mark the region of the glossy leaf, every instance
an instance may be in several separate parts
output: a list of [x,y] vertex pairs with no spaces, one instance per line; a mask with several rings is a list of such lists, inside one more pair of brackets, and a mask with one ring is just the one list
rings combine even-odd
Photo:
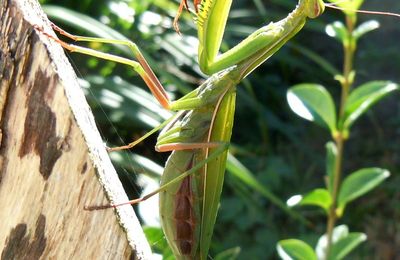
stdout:
[[340,239],[332,245],[331,251],[330,253],[329,260],[341,260],[359,245],[367,239],[367,237],[364,233],[356,232],[352,232],[347,235],[347,236]]
[[162,255],[164,260],[173,260],[174,258],[172,252],[165,239],[165,236],[163,232],[160,227],[155,227],[145,226],[144,225],[143,230],[149,243],[153,245],[153,250],[157,253]]
[[327,25],[325,29],[325,33],[326,32],[328,36],[338,39],[340,42],[344,42],[348,37],[348,31],[346,27],[343,23],[339,21],[336,21],[332,23]]
[[344,12],[346,14],[351,15],[355,13],[355,11],[357,11],[364,1],[365,0],[345,0],[347,1],[339,0],[327,0],[332,3],[333,3],[343,9],[342,12]]
[[242,181],[246,185],[252,189],[258,192],[267,199],[291,216],[303,222],[303,223],[307,223],[307,220],[303,218],[304,217],[290,208],[278,197],[270,191],[267,187],[262,185],[247,168],[234,157],[230,154],[228,154],[226,169],[234,176]]
[[364,35],[365,34],[379,28],[379,22],[375,20],[371,20],[364,22],[358,26],[357,27],[353,32],[353,37],[357,39]]
[[398,85],[392,82],[388,81],[373,81],[362,85],[357,88],[351,92],[346,103],[345,108],[345,113],[343,127],[348,129],[353,123],[375,103],[388,94],[393,91],[399,89]]
[[339,194],[338,199],[338,203],[339,207],[343,210],[346,204],[355,199],[363,195],[374,188],[390,176],[389,171],[379,168],[364,168],[353,173],[346,177],[343,181]]
[[280,257],[285,260],[293,259],[300,260],[317,260],[317,258],[313,250],[309,245],[304,242],[300,240],[294,239],[289,239],[285,240],[280,240],[277,246],[277,250]]
[[[348,227],[345,225],[339,225],[333,229],[332,236],[332,243],[334,244],[338,241],[348,236],[349,232]],[[325,259],[326,254],[327,242],[327,237],[326,233],[320,237],[317,243],[315,250],[318,259]]]
[[[123,35],[115,30],[92,18],[88,16],[66,8],[57,6],[47,5],[42,7],[46,13],[50,18],[59,22],[64,23],[72,27],[84,30],[90,34],[98,37],[111,39],[126,40],[130,40]],[[127,55],[132,56],[132,52],[127,46],[116,45],[116,47],[122,51]]]
[[[157,103],[154,97],[148,92],[118,77],[105,78],[97,76],[89,76],[84,79],[90,84],[90,93],[89,98],[96,98],[93,102],[98,102],[104,109],[108,109],[111,111],[108,115],[111,121],[118,121],[119,114],[122,114],[124,119],[128,119],[136,124],[140,124],[149,128],[153,128],[157,126],[162,122],[172,116],[171,112],[164,109]],[[113,120],[115,116],[117,119]],[[137,111],[134,113],[131,111]]]
[[215,260],[233,260],[238,259],[238,255],[240,254],[241,248],[239,247],[235,247],[223,251],[219,253],[214,257],[212,258]]
[[161,175],[163,171],[163,167],[155,162],[146,157],[140,155],[135,153],[125,151],[121,151],[118,153],[110,153],[110,157],[112,161],[116,163],[128,171],[134,171],[138,172],[137,168],[142,170],[145,175],[149,176],[158,180]]
[[322,208],[327,212],[332,202],[331,196],[329,192],[325,189],[319,188],[320,189],[315,189],[312,191],[303,196],[301,195],[296,195],[290,198],[287,203],[290,206],[303,205],[303,206],[307,205],[318,206]]
[[287,98],[289,105],[294,112],[298,115],[303,118],[314,122],[324,127],[328,128],[332,132],[336,132],[336,116],[335,107],[331,96],[327,90],[320,85],[314,84],[300,84],[293,87],[289,90],[287,94]]

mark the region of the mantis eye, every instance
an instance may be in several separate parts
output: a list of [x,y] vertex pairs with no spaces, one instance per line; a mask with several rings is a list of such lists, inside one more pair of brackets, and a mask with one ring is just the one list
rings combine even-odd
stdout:
[[324,0],[313,0],[308,3],[306,9],[307,7],[306,13],[307,11],[307,16],[310,18],[315,18],[319,16],[324,12],[325,8],[325,3],[322,1]]

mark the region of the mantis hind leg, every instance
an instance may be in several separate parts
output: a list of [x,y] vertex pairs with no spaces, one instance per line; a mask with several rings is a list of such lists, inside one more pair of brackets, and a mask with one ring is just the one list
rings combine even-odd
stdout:
[[[174,179],[166,183],[159,188],[152,192],[140,198],[131,200],[123,203],[111,204],[105,205],[85,206],[84,209],[90,211],[94,210],[98,210],[110,208],[114,208],[125,205],[133,205],[145,201],[150,198],[162,191],[166,190],[171,186],[181,181],[187,177],[195,173],[208,163],[215,159],[226,151],[229,147],[229,143],[219,143],[219,146],[215,148],[216,149],[209,153],[208,157],[203,160],[199,162],[188,170],[182,173]],[[216,145],[211,145],[214,147]]]
[[172,121],[174,121],[178,115],[178,114],[171,116],[170,118],[166,120],[162,123],[154,128],[138,139],[126,145],[121,146],[117,147],[107,147],[107,151],[110,152],[118,151],[123,150],[127,150],[132,148],[156,132],[163,128]]
[[81,36],[70,34],[54,24],[52,24],[53,29],[57,31],[61,34],[75,41],[86,42],[94,42],[110,44],[117,44],[127,46],[131,50],[137,61],[115,55],[110,54],[88,48],[67,43],[44,31],[40,27],[34,26],[37,30],[51,39],[57,42],[65,49],[71,52],[76,52],[96,57],[102,59],[112,61],[130,66],[140,75],[155,97],[163,107],[169,110],[170,108],[170,101],[165,90],[152,70],[136,44],[131,41],[127,40],[108,39],[102,38]]

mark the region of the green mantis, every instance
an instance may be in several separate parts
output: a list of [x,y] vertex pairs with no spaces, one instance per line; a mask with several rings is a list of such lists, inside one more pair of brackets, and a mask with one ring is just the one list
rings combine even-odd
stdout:
[[[174,254],[177,259],[206,259],[217,214],[224,177],[227,149],[231,137],[235,104],[235,93],[236,85],[252,71],[275,53],[304,26],[307,18],[315,18],[324,12],[324,4],[322,0],[300,0],[295,10],[281,21],[261,27],[236,46],[222,54],[218,55],[232,0],[195,0],[198,28],[199,50],[198,57],[201,70],[211,77],[198,88],[175,102],[170,102],[164,89],[136,45],[129,41],[74,36],[58,29],[63,34],[77,41],[97,42],[127,45],[131,49],[137,60],[132,60],[70,44],[57,40],[63,47],[72,52],[77,52],[129,65],[142,77],[155,97],[164,108],[179,111],[172,119],[162,125],[163,129],[157,140],[156,150],[163,152],[172,151],[165,167],[160,189],[142,198],[128,202],[132,204],[142,201],[158,192],[160,193],[160,215],[165,236]],[[117,150],[131,148],[135,143],[131,144],[110,150]],[[182,0],[179,13],[187,4],[186,0]],[[111,206],[102,206],[88,207],[88,209],[97,209]]]

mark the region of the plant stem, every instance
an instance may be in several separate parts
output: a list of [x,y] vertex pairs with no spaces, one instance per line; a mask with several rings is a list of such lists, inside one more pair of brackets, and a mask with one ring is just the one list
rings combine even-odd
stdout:
[[[344,50],[343,79],[345,80],[341,81],[342,89],[342,93],[340,106],[339,123],[344,115],[344,110],[347,99],[353,79],[351,78],[351,74],[353,66],[353,61],[355,48],[356,48],[355,44],[355,40],[352,35],[354,28],[354,19],[350,16],[346,15],[346,24],[348,32],[347,42],[344,42],[343,46]],[[343,129],[338,129],[341,130]]]
[[332,198],[332,204],[329,210],[328,218],[327,223],[327,244],[326,255],[325,260],[329,259],[330,252],[331,250],[333,230],[337,219],[336,211],[337,205],[337,200],[339,189],[341,176],[342,160],[343,156],[344,138],[340,133],[335,139],[337,150],[337,156],[335,164],[335,169],[333,177],[334,179],[333,183]]
[[352,72],[354,53],[356,47],[355,40],[352,35],[353,29],[354,31],[355,18],[348,15],[346,15],[346,23],[349,34],[347,39],[348,41],[343,43],[344,49],[343,81],[341,81],[342,90],[341,95],[340,109],[338,121],[339,123],[338,128],[338,132],[334,139],[337,149],[337,157],[335,163],[335,168],[333,176],[332,199],[332,204],[329,211],[327,222],[327,246],[325,259],[328,260],[331,252],[333,231],[338,216],[336,215],[337,207],[337,201],[340,188],[342,169],[342,165],[344,145],[347,135],[343,130],[341,123],[343,120],[347,98],[349,94],[353,79]]

